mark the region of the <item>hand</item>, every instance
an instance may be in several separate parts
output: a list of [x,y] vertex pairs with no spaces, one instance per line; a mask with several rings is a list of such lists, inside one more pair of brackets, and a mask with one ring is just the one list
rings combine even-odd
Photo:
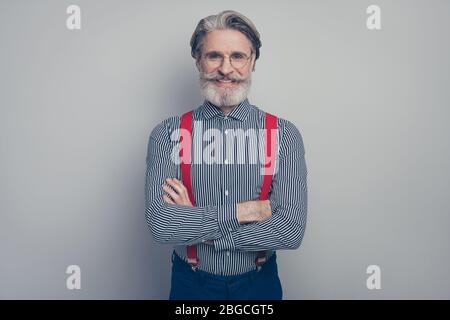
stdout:
[[259,215],[257,217],[257,221],[261,221],[266,219],[272,216],[272,210],[270,200],[258,200],[260,206],[260,210],[258,211]]
[[264,220],[268,218],[272,215],[272,210],[270,200],[252,200],[244,202],[237,204],[237,218],[239,223],[246,223],[256,221],[260,221]]
[[166,181],[167,184],[163,184],[163,190],[168,194],[163,194],[163,199],[166,203],[184,205],[194,207],[189,198],[188,192],[186,188],[183,183],[175,178],[167,178]]

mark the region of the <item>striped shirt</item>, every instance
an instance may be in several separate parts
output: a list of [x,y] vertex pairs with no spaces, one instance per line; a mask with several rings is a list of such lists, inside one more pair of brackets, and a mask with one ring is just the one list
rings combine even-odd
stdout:
[[[236,210],[237,203],[258,199],[263,183],[262,164],[251,160],[250,152],[243,153],[247,160],[244,164],[236,159],[228,159],[233,152],[224,146],[221,150],[215,150],[224,160],[214,162],[205,160],[209,145],[214,138],[203,132],[219,132],[224,142],[231,131],[252,129],[257,131],[265,128],[265,112],[245,99],[226,116],[219,108],[206,100],[193,111],[193,133],[191,175],[193,192],[196,203],[194,207],[166,203],[162,197],[165,192],[162,188],[166,178],[173,177],[181,181],[181,166],[173,161],[172,154],[179,144],[178,140],[173,138],[172,133],[180,128],[180,116],[174,116],[160,122],[152,131],[149,138],[146,161],[147,165],[145,186],[146,206],[146,220],[155,241],[159,243],[173,245],[175,251],[183,260],[187,261],[186,245],[196,244],[200,270],[219,275],[235,275],[254,270],[257,251],[266,250],[269,258],[276,250],[287,249],[297,249],[300,245],[305,231],[307,212],[307,170],[305,160],[305,152],[301,134],[292,122],[278,117],[277,156],[275,171],[269,193],[269,198],[272,210],[272,216],[262,221],[240,224],[237,219]],[[236,139],[234,151],[245,148],[242,140]],[[198,161],[199,157],[203,157],[203,161]],[[257,135],[259,141],[263,136]]]

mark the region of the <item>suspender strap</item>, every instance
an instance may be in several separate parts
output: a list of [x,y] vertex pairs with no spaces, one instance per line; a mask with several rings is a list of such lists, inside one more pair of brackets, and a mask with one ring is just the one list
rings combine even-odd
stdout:
[[[192,151],[192,135],[193,127],[192,123],[193,115],[193,111],[189,111],[181,116],[180,121],[180,150],[181,168],[182,182],[187,189],[190,200],[193,205],[195,205],[195,200],[192,187],[191,173]],[[197,254],[197,249],[196,245],[187,245],[187,259],[189,264],[194,268],[198,267],[199,261]]]
[[[260,195],[260,200],[267,200],[270,189],[271,184],[275,166],[277,147],[276,140],[277,118],[276,116],[266,112],[265,125],[266,132],[265,139],[265,152],[264,171],[264,175],[263,184]],[[267,261],[266,251],[258,251],[256,256],[255,263],[258,268]]]
[[272,181],[272,177],[274,172],[277,148],[276,141],[277,117],[271,114],[266,113],[265,126],[266,131],[265,140],[265,150],[264,173],[264,177],[263,184],[260,195],[260,200],[267,200],[271,185]]

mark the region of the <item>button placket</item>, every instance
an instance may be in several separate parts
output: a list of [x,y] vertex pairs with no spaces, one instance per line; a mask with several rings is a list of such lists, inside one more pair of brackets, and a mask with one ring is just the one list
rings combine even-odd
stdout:
[[[226,135],[222,135],[223,139],[222,138],[223,143],[223,147],[224,163],[225,166],[229,164],[229,160],[226,153],[227,135],[229,133],[229,129],[227,127],[226,123],[228,123],[229,122],[222,121],[222,132]],[[228,202],[226,198],[226,196],[227,198],[229,193],[227,189],[226,190],[228,183],[227,178],[228,176],[227,167],[222,166],[224,180],[222,186],[224,186],[225,190],[224,191],[225,196],[224,203]],[[224,119],[228,119],[227,115],[226,117],[225,115]]]
[[[226,135],[228,134],[228,130],[226,129],[226,125],[228,117],[224,115],[224,121],[221,122],[222,130],[222,135],[223,139],[222,140],[223,144],[222,146],[223,162],[221,166],[221,175],[222,179],[221,190],[225,190],[224,191],[221,195],[222,204],[224,204],[228,203],[227,198],[228,192],[227,187],[228,183],[227,179],[228,175],[228,167],[227,166],[229,162],[227,158],[226,149]],[[230,257],[230,252],[227,250],[224,258],[227,259]],[[224,271],[224,267],[227,263],[224,259],[224,262],[222,266],[223,269],[221,270],[222,274]],[[231,230],[232,231],[230,227],[226,228],[231,234]],[[225,194],[225,197],[222,195]]]

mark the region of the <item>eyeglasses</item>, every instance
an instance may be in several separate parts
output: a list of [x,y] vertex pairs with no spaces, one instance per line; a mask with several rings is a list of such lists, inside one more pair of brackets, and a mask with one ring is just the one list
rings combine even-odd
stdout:
[[[228,57],[232,67],[236,69],[240,69],[246,66],[253,53],[252,51],[248,57],[245,53],[239,52],[234,52]],[[224,55],[215,51],[206,53],[203,57],[206,63],[209,68],[215,69],[222,65],[224,60]]]

